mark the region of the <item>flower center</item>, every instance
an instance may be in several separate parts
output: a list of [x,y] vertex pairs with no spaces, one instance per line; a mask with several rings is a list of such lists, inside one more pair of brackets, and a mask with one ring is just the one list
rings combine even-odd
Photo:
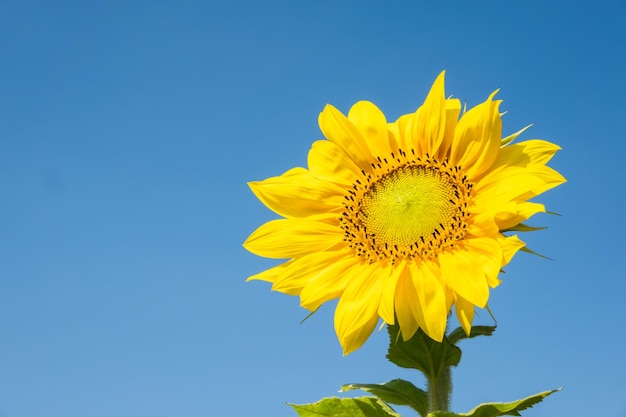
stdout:
[[403,166],[381,177],[363,196],[361,202],[361,210],[357,216],[370,233],[390,245],[407,246],[429,237],[435,230],[442,229],[450,225],[455,209],[453,184],[437,170],[420,166]]
[[454,247],[454,242],[464,237],[468,214],[466,209],[471,187],[457,167],[451,167],[430,157],[410,159],[401,151],[401,157],[392,156],[389,163],[386,158],[373,165],[369,173],[363,171],[364,181],[357,180],[353,188],[346,197],[345,210],[340,219],[341,225],[345,232],[345,240],[349,246],[355,249],[357,255],[366,257],[370,262],[387,260],[393,263],[399,259],[416,260],[435,257],[444,249]]

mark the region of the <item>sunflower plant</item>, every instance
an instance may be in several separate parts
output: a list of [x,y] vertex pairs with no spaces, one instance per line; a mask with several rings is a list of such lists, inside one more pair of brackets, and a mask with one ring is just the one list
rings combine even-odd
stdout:
[[[396,365],[419,370],[426,376],[426,389],[418,388],[409,381],[395,380],[382,384],[345,384],[343,391],[358,389],[371,394],[360,398],[326,398],[317,403],[293,406],[300,416],[397,416],[391,405],[409,406],[422,416],[460,416],[483,417],[517,414],[555,391],[547,391],[515,402],[482,404],[464,415],[449,412],[451,390],[450,370],[460,362],[461,352],[457,344],[463,339],[491,335],[496,326],[472,326],[475,308],[488,308],[489,291],[500,284],[499,274],[518,251],[532,252],[515,233],[537,230],[523,223],[536,213],[546,212],[544,205],[530,200],[566,180],[546,164],[560,148],[545,140],[514,141],[525,129],[503,138],[500,100],[495,99],[496,91],[482,103],[466,111],[457,98],[446,98],[443,71],[433,84],[422,106],[390,123],[382,112],[368,100],[355,103],[346,115],[328,104],[319,115],[319,126],[326,139],[315,141],[309,150],[307,168],[296,167],[279,176],[248,184],[254,195],[282,218],[264,223],[246,239],[243,247],[259,256],[287,260],[248,279],[271,282],[273,290],[300,297],[300,305],[313,313],[328,300],[338,299],[333,325],[345,356],[364,344],[381,320],[388,328],[390,343],[387,358]],[[448,318],[453,309],[461,326],[457,330],[448,329]]]

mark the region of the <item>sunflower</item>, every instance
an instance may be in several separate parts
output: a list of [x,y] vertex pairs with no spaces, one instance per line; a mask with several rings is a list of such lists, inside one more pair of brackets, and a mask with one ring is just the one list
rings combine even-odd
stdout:
[[445,334],[447,319],[453,305],[461,326],[469,333],[476,307],[485,308],[491,289],[499,285],[499,272],[524,245],[517,235],[504,234],[537,213],[546,211],[543,205],[528,200],[566,181],[561,175],[546,164],[560,147],[539,139],[510,144],[523,130],[504,138],[496,91],[482,103],[462,113],[459,99],[445,97],[443,71],[432,86],[422,106],[415,112],[388,123],[383,113],[369,101],[357,101],[346,116],[329,104],[319,115],[319,125],[326,139],[314,142],[308,154],[308,169],[299,167],[263,181],[249,183],[251,190],[268,207],[283,218],[266,222],[249,236],[243,246],[255,255],[287,261],[248,279],[272,282],[273,290],[300,297],[301,306],[313,312],[327,301],[338,298],[334,321],[336,333],[346,355],[360,347],[374,330],[380,318],[387,324],[398,324],[404,340],[408,340],[420,327],[432,340],[441,341]]

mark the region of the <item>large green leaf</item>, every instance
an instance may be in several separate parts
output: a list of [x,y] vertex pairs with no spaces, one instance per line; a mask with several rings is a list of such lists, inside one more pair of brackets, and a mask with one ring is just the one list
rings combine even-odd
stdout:
[[359,389],[374,395],[385,402],[397,405],[408,406],[412,408],[424,417],[426,416],[428,407],[428,394],[423,390],[408,381],[400,379],[395,379],[382,384],[348,384],[343,386],[341,390],[342,392]]
[[461,340],[468,338],[473,338],[479,336],[491,336],[494,332],[496,330],[496,326],[472,326],[469,337],[462,328],[463,327],[458,327],[447,336],[448,341],[454,345],[455,345]]
[[315,403],[299,405],[293,404],[287,404],[295,409],[300,417],[402,417],[377,397],[344,398],[332,397],[327,397]]
[[445,368],[458,365],[461,357],[461,350],[457,347],[452,345],[445,336],[441,343],[429,338],[420,328],[412,338],[404,342],[399,334],[399,327],[396,325],[387,325],[390,337],[390,344],[387,356],[389,360],[400,367],[417,369],[423,372],[429,381],[437,380]]
[[520,412],[535,405],[540,402],[549,395],[560,390],[559,388],[558,390],[545,391],[514,402],[506,403],[488,403],[482,404],[467,413],[462,413],[458,414],[451,412],[436,411],[428,414],[428,417],[487,417],[510,416],[521,416]]

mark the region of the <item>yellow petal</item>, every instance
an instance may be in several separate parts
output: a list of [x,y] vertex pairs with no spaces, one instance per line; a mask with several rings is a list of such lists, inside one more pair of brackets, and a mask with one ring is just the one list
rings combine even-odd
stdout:
[[390,132],[396,140],[398,148],[403,150],[405,152],[409,152],[413,149],[416,149],[416,145],[413,141],[411,132],[411,128],[413,121],[413,119],[419,111],[419,108],[416,113],[403,115],[394,122],[387,125]]
[[368,101],[360,101],[353,105],[348,114],[348,118],[360,132],[371,152],[372,156],[386,157],[395,151],[390,145],[386,119],[384,114],[372,103]]
[[255,280],[263,281],[273,283],[291,261],[283,263],[259,273],[251,276],[246,279],[246,282],[250,281]]
[[308,310],[313,311],[320,307],[325,302],[337,298],[342,294],[349,282],[349,270],[359,263],[361,260],[348,250],[345,250],[332,253],[327,253],[317,254],[316,263],[324,265],[313,265],[303,272],[308,273],[309,277],[300,294],[300,305]]
[[383,283],[380,306],[379,304],[378,314],[386,323],[391,325],[395,323],[395,296],[397,284],[400,275],[405,266],[405,260],[396,265],[391,265],[381,266],[379,270],[380,278]]
[[294,258],[317,252],[323,251],[343,241],[342,230],[337,226],[318,221],[306,219],[279,219],[268,222],[261,226],[247,238],[243,246],[249,251],[257,255],[270,258]]
[[453,165],[460,165],[470,180],[478,176],[490,168],[497,156],[500,148],[502,124],[498,111],[499,101],[492,101],[495,91],[486,101],[471,109],[462,116],[455,129],[455,136],[450,151],[450,160]]
[[326,105],[323,111],[321,112],[318,120],[320,128],[327,139],[334,143],[348,155],[360,169],[369,169],[370,164],[373,160],[368,146],[358,130],[341,112],[331,105]]
[[[300,258],[289,261],[282,270],[280,270],[273,282],[272,290],[292,295],[301,295],[304,287],[318,275],[324,273],[326,269],[345,256],[345,252],[337,251],[324,251],[326,252],[313,253]],[[309,309],[314,310],[315,308]]]
[[502,248],[503,259],[502,266],[507,265],[511,260],[518,250],[525,246],[525,243],[519,239],[517,235],[512,235],[498,240]]
[[468,221],[466,230],[467,238],[480,237],[494,237],[498,236],[501,229],[498,226],[494,218],[495,214],[490,211],[479,211],[477,210],[472,212],[473,214]]
[[499,154],[494,163],[493,170],[501,166],[520,166],[524,167],[533,164],[545,165],[561,148],[553,143],[543,140],[537,139],[533,139],[522,142],[501,148]]
[[344,351],[344,356],[359,348],[367,339],[375,328],[379,318],[377,313],[381,295],[381,282],[374,265],[361,264],[347,272],[350,283],[344,291],[336,307],[334,323],[336,332]]
[[399,270],[399,275],[395,295],[395,310],[403,340],[409,340],[416,332],[419,327],[418,323],[413,312],[414,304],[417,299],[417,293],[411,277],[411,273],[405,261],[402,261]]
[[444,160],[447,156],[449,150],[454,139],[454,135],[461,109],[461,104],[459,99],[447,99],[445,104],[446,106],[446,113],[445,122],[446,124],[443,139],[435,155],[440,160]]
[[395,155],[396,159],[399,152],[400,146],[400,139],[396,132],[389,129],[390,124],[387,124],[387,129],[389,148]]
[[[544,140],[534,139],[501,148],[497,157],[489,172],[485,176],[479,180],[475,189],[480,198],[483,189],[490,187],[494,183],[506,181],[506,178],[521,172],[528,167],[527,173],[533,175],[533,173],[548,162],[560,148],[560,147]],[[565,182],[565,180],[559,173],[557,181]]]
[[272,177],[260,182],[251,182],[247,184],[260,201],[277,214],[286,217],[306,217],[326,213],[338,212],[342,210],[343,190],[332,183],[320,180],[312,176],[310,172],[302,168],[294,168],[277,177]]
[[320,140],[313,143],[308,155],[308,166],[312,175],[320,180],[328,181],[346,186],[350,186],[354,183],[355,179],[362,175],[360,168],[355,164],[345,152],[334,143],[326,140]]
[[555,170],[547,166],[534,164],[525,167],[513,166],[488,174],[477,183],[475,187],[475,201],[477,206],[493,207],[515,200],[528,200],[540,194],[565,182],[565,178]]
[[531,202],[511,202],[501,209],[502,210],[494,214],[494,219],[500,230],[508,229],[525,221],[536,213],[545,212],[545,208],[543,204]]
[[475,258],[480,264],[488,283],[492,288],[499,285],[500,281],[498,278],[503,263],[502,248],[497,239],[487,238],[478,238],[476,239],[466,239],[461,244],[465,250],[471,253],[471,256]]
[[440,275],[439,268],[432,264],[432,262],[427,261],[418,266],[411,263],[411,275],[414,287],[416,288],[417,297],[414,302],[415,308],[413,310],[416,320],[425,333],[434,340],[441,342],[445,333],[448,312],[444,285],[437,275]]
[[471,327],[475,311],[475,306],[470,302],[466,300],[462,297],[457,295],[455,307],[457,318],[463,329],[468,337],[471,331]]
[[439,74],[439,75],[433,84],[416,118],[413,119],[413,135],[414,141],[421,144],[420,149],[421,153],[432,156],[436,154],[444,138],[446,127],[446,103],[444,87],[445,70]]
[[450,289],[473,304],[481,308],[485,306],[489,297],[489,288],[482,264],[483,259],[475,256],[475,254],[466,250],[459,249],[451,252],[444,252],[439,255],[439,265],[441,269],[441,275]]

